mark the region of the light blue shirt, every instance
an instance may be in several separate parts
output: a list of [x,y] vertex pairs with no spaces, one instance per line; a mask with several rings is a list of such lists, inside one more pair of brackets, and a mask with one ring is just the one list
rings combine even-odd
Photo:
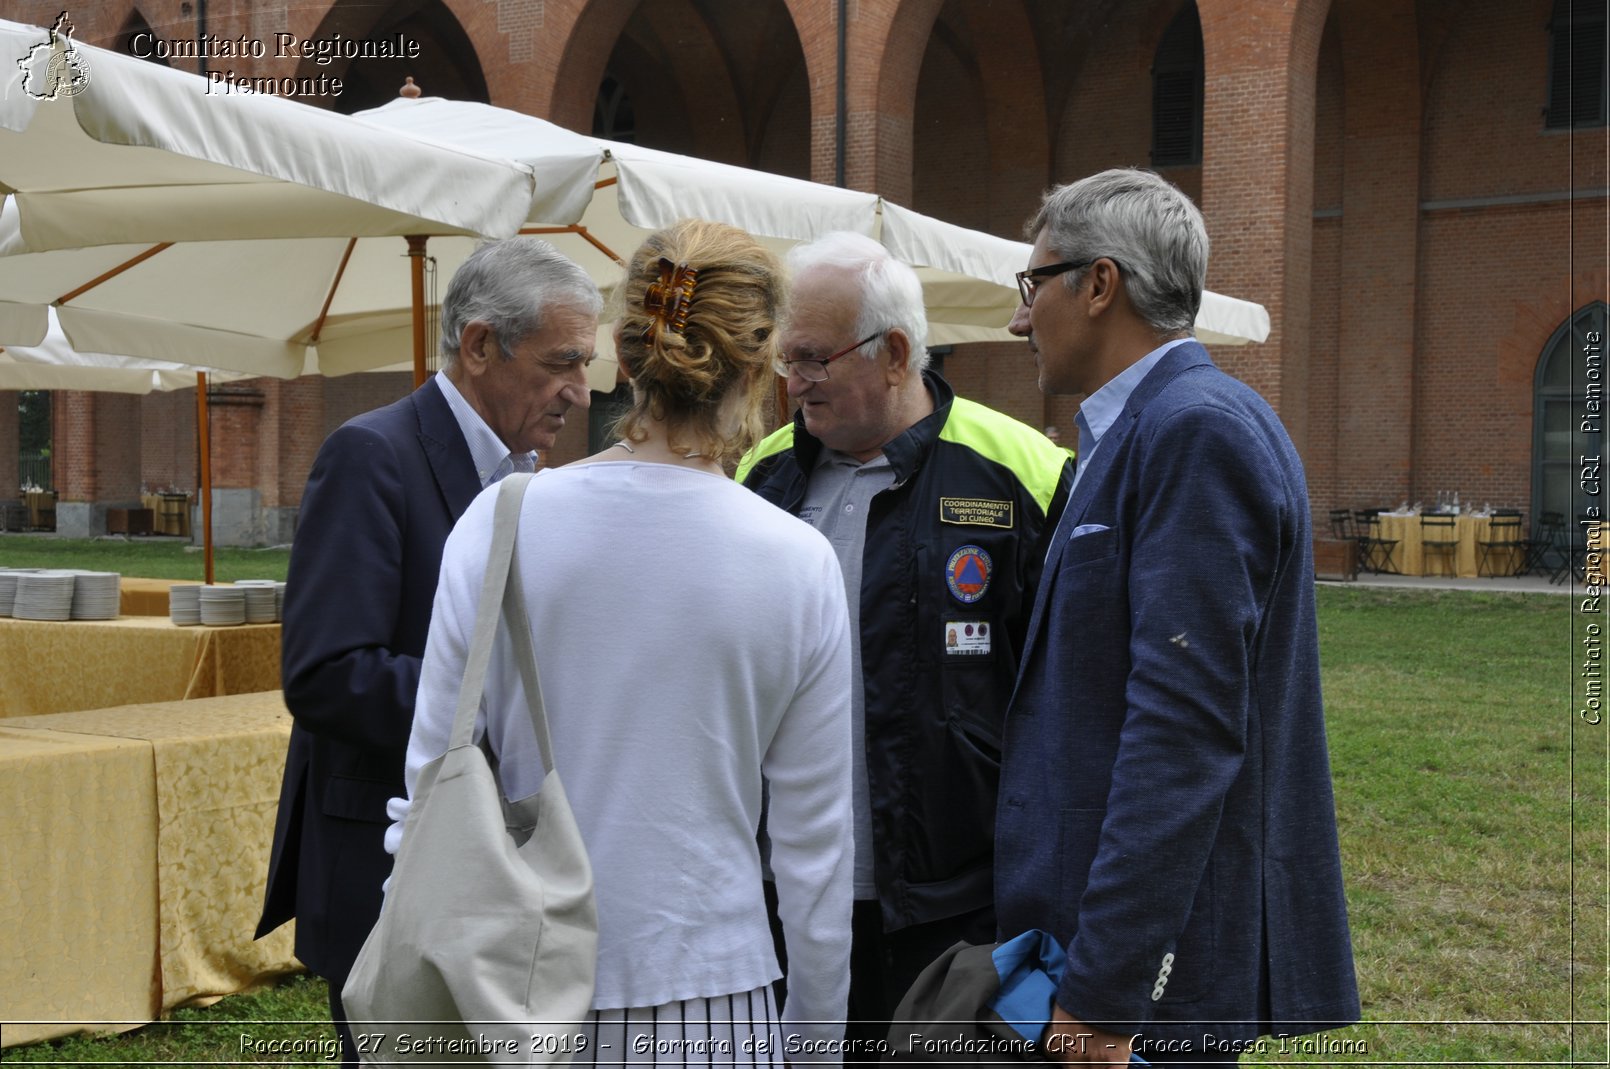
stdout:
[[439,370],[434,377],[464,437],[483,489],[487,486],[516,471],[527,472],[535,471],[536,453],[511,453],[506,445],[462,395],[443,371]]
[[[1122,412],[1134,390],[1169,350],[1194,338],[1181,338],[1164,343],[1130,366],[1085,399],[1075,417],[1078,433],[1077,461],[1069,501],[1089,466],[1104,436]],[[1047,545],[1047,565],[1066,540],[1082,530],[1066,527],[1073,510],[1065,508],[1058,524],[1058,529]]]
[[1166,353],[1177,346],[1193,339],[1181,338],[1164,343],[1133,364],[1085,399],[1075,417],[1079,433],[1076,467],[1073,488],[1077,487],[1101,443],[1103,437],[1121,413],[1134,390]]

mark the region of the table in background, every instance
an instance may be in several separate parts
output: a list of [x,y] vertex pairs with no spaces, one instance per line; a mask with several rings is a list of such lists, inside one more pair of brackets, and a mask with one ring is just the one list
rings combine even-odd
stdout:
[[23,503],[27,513],[27,525],[31,530],[56,530],[56,510],[57,494],[53,491],[27,491],[22,494]]
[[86,1029],[127,1031],[183,1004],[246,990],[271,977],[301,969],[293,954],[294,925],[286,925],[259,942],[252,938],[260,911],[291,719],[279,691],[189,701],[120,707],[0,721],[0,832],[7,873],[0,895],[7,923],[0,927],[0,989],[6,992],[4,1046],[29,1043]]
[[[1429,557],[1424,551],[1420,516],[1383,513],[1379,515],[1379,537],[1398,542],[1391,552],[1391,561],[1394,570],[1404,576],[1447,575],[1445,563],[1435,554]],[[1477,578],[1480,559],[1479,541],[1490,537],[1491,518],[1460,514],[1455,519],[1455,531],[1458,541],[1454,554],[1454,575],[1463,578]],[[1498,575],[1509,574],[1514,562],[1506,562],[1503,550],[1493,550],[1495,557],[1489,563],[1489,570]]]
[[141,494],[141,506],[153,512],[153,533],[161,535],[174,535],[188,537],[191,533],[190,506],[190,495],[183,493]]
[[[176,585],[202,585],[199,579],[163,579],[123,576],[120,580],[120,616],[169,616],[169,590]],[[231,583],[223,582],[214,585],[231,587]]]
[[109,621],[52,622],[0,618],[0,718],[273,690],[280,688],[280,624],[259,624],[230,627],[177,627],[165,617],[131,616]]

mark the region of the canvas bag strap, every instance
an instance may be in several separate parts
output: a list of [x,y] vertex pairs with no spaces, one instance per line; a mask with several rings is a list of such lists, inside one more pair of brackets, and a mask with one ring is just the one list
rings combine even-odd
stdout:
[[[510,629],[515,659],[520,672],[536,739],[538,743],[545,774],[553,771],[552,744],[535,656],[535,645],[529,616],[526,611],[519,556],[514,554],[510,568],[510,576],[505,589],[503,609]],[[517,512],[510,524],[518,522]]]
[[[479,709],[507,583],[524,492],[532,477],[531,473],[516,473],[501,480],[494,514],[492,539],[472,637],[466,660],[449,747],[453,749],[472,744],[476,715]],[[515,646],[530,651],[530,644],[517,642]],[[545,721],[538,739],[546,739]]]

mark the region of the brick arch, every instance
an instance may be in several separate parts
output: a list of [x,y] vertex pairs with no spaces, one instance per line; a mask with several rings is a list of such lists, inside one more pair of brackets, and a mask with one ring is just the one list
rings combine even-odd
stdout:
[[1111,8],[1094,27],[1088,26],[1089,44],[1067,93],[1055,109],[1058,121],[1053,130],[1053,180],[1060,182],[1072,181],[1111,167],[1150,167],[1152,85],[1150,71],[1158,43],[1188,0],[1150,0]]
[[1331,0],[1199,0],[1205,67],[1202,206],[1213,244],[1208,287],[1264,304],[1271,318],[1271,337],[1261,345],[1219,351],[1224,368],[1260,390],[1280,414],[1300,452],[1308,454],[1306,408],[1311,297],[1314,105],[1319,46]]
[[1497,341],[1496,356],[1498,391],[1501,397],[1514,399],[1515,413],[1529,421],[1532,415],[1535,374],[1545,346],[1565,322],[1583,308],[1596,301],[1603,302],[1610,291],[1610,270],[1600,267],[1573,275],[1571,287],[1549,287],[1530,300],[1515,301],[1510,330]]
[[[321,39],[338,33],[349,39],[361,40],[377,34],[400,31],[423,46],[419,60],[340,60],[323,67],[313,57],[298,61],[294,72],[299,78],[326,74],[343,79],[347,86],[341,97],[327,101],[335,110],[348,113],[389,103],[410,76],[426,95],[478,101],[490,96],[483,77],[486,67],[478,39],[464,22],[464,11],[455,9],[450,0],[426,0],[422,3],[394,0],[389,5],[332,3],[311,33]],[[467,48],[472,53],[467,62],[463,54]]]
[[803,52],[809,97],[809,179],[830,184],[834,181],[834,139],[835,135],[837,54],[836,35],[837,0],[784,0]]
[[732,71],[707,22],[691,0],[658,0],[640,7],[623,29],[623,36],[646,34],[639,46],[662,45],[653,58],[661,70],[649,72],[649,84],[632,94],[641,118],[654,103],[655,93],[662,94],[677,110],[690,140],[685,146],[664,146],[705,158],[741,166],[748,162],[747,133]]
[[[849,187],[877,192],[898,203],[910,205],[912,192],[912,157],[916,91],[924,49],[912,46],[912,42],[928,40],[944,0],[858,0],[849,7],[860,14],[850,26],[848,53],[846,145],[846,183]],[[869,65],[861,57],[876,57]]]
[[[615,0],[543,0],[544,18],[539,50],[545,61],[535,64],[527,74],[533,80],[517,107],[571,129],[590,130],[597,92],[618,39],[639,5]],[[533,2],[529,0],[496,0],[500,4]]]
[[1036,206],[1039,195],[1050,181],[1051,142],[1044,122],[1045,108],[1044,83],[1035,36],[1023,3],[986,6],[967,3],[963,8],[983,91],[989,165],[989,216],[984,226],[992,232],[1012,238],[1020,237],[1022,224]]

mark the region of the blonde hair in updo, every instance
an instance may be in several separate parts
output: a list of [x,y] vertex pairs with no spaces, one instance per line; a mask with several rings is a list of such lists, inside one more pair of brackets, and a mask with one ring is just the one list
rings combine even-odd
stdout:
[[[634,388],[634,403],[616,424],[615,432],[630,443],[645,440],[644,423],[657,419],[667,424],[671,446],[727,464],[763,437],[786,294],[779,261],[748,233],[724,224],[687,218],[650,236],[631,258],[620,292],[624,305],[617,332],[617,356]],[[677,334],[667,321],[653,331],[654,315],[644,309],[648,287],[659,281],[661,258],[698,270],[684,330]],[[732,421],[722,407],[735,390],[740,391]]]

